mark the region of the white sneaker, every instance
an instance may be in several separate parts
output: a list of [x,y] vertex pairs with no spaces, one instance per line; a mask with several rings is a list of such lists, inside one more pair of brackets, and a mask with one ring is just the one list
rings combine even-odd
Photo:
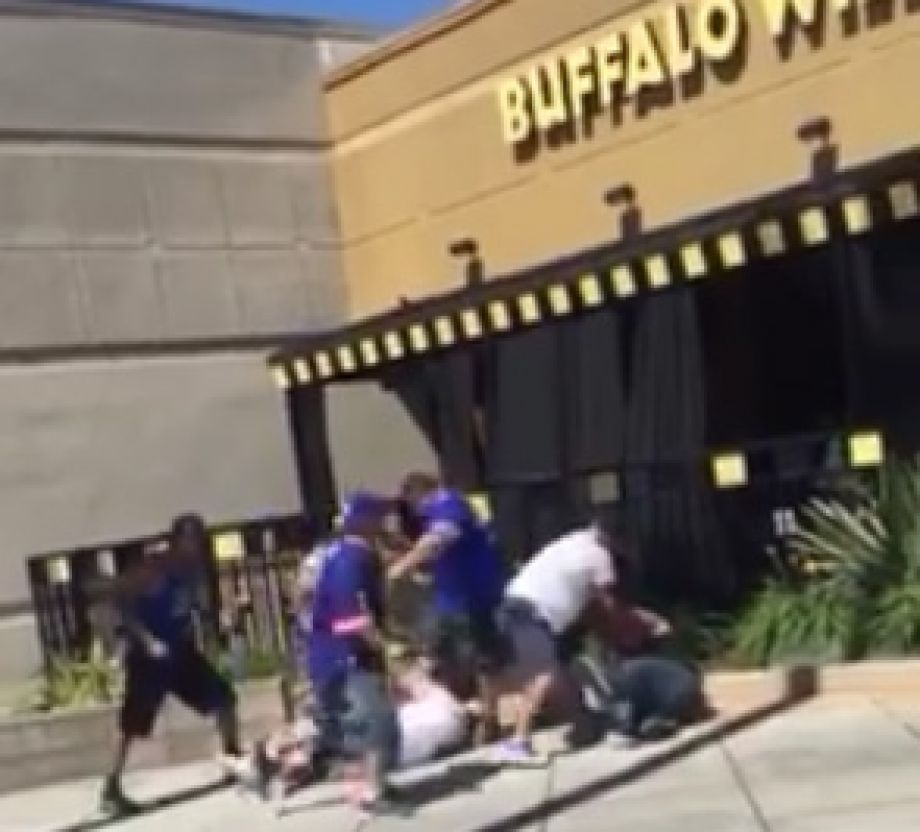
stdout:
[[500,744],[496,749],[494,757],[495,762],[509,767],[526,768],[545,768],[550,764],[549,756],[536,752],[531,743],[525,740],[511,739]]

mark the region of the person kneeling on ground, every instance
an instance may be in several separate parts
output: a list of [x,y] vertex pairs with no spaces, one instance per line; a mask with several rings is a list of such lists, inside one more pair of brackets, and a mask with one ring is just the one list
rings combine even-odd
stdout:
[[576,672],[582,684],[588,706],[601,716],[609,728],[633,740],[646,741],[667,739],[677,733],[683,726],[699,720],[706,710],[701,676],[695,669],[681,661],[666,656],[650,655],[621,658],[610,650],[598,664],[583,658],[576,663]]
[[512,653],[514,666],[511,671],[523,687],[513,738],[500,747],[500,761],[514,765],[542,765],[547,761],[535,753],[530,740],[535,719],[545,706],[554,687],[574,719],[570,742],[583,745],[588,733],[594,738],[592,721],[582,702],[579,687],[564,658],[562,640],[590,606],[613,614],[616,575],[609,536],[597,525],[565,535],[548,545],[527,562],[507,589],[500,613],[500,625]]

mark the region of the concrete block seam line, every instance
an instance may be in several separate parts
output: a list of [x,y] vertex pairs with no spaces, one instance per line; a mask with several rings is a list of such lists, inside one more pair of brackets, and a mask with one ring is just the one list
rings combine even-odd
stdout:
[[771,832],[771,828],[765,813],[754,795],[752,790],[745,777],[742,768],[724,741],[720,741],[718,745],[733,779],[748,806],[755,824],[760,832]]
[[891,708],[890,704],[876,697],[872,697],[868,700],[876,708],[887,718],[898,725],[902,729],[913,739],[920,742],[920,729],[901,716]]

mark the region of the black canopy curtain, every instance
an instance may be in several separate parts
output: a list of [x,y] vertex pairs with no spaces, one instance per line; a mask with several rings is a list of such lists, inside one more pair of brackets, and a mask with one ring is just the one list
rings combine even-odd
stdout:
[[595,516],[610,522],[632,548],[639,581],[646,590],[678,598],[726,599],[737,585],[732,562],[723,540],[705,465],[705,382],[698,311],[691,292],[659,294],[642,301],[523,331],[495,342],[485,402],[487,421],[487,479],[492,489],[498,531],[514,555],[525,557],[550,538]]
[[853,345],[848,356],[851,366],[851,404],[856,425],[886,426],[886,444],[908,456],[920,452],[920,325],[920,259],[917,254],[920,243],[920,219],[913,219],[849,242],[848,302],[848,333]]
[[443,478],[453,486],[468,491],[479,489],[482,485],[482,443],[477,405],[477,369],[480,359],[476,350],[471,348],[458,348],[442,353],[436,353],[395,366],[382,377],[383,386],[398,397],[417,427],[429,441],[438,458]]
[[447,480],[467,489],[487,487],[491,497],[496,532],[512,560],[524,559],[549,540],[597,516],[612,523],[632,544],[639,562],[638,573],[646,586],[668,594],[722,596],[734,585],[730,560],[725,556],[702,462],[705,437],[704,383],[697,309],[691,293],[666,293],[632,304],[552,321],[496,338],[473,349],[455,350],[411,361],[388,372],[384,384],[396,393],[435,449]]
[[618,312],[608,309],[590,315],[546,324],[499,340],[494,345],[485,386],[487,477],[492,492],[498,531],[515,558],[524,559],[545,543],[604,510],[591,501],[591,475],[609,474],[619,469],[623,457],[625,414],[621,337]]
[[692,598],[719,602],[729,598],[737,585],[733,562],[726,548],[706,467],[706,391],[700,320],[694,293],[682,291],[646,298],[633,308],[626,448],[623,519],[640,554],[639,566],[642,585],[670,598],[685,600]]

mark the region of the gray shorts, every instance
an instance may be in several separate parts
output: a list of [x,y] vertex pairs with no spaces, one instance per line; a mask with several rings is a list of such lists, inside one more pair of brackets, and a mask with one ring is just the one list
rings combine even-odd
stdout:
[[509,598],[503,603],[498,616],[499,626],[511,654],[513,673],[524,679],[532,679],[537,676],[548,674],[557,674],[561,668],[559,640],[530,602],[521,599]]

